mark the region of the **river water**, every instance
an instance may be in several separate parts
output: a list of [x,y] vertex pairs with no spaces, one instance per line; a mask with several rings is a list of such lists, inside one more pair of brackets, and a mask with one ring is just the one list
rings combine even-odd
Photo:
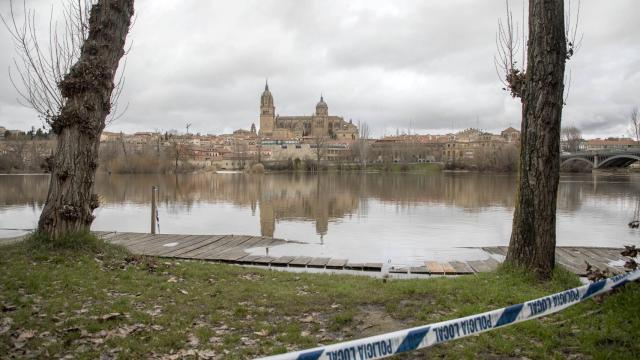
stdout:
[[[96,218],[92,230],[149,232],[151,185],[160,186],[159,216],[161,233],[262,235],[301,241],[307,245],[284,245],[269,250],[271,255],[291,255],[322,256],[360,261],[372,261],[404,265],[415,265],[427,260],[468,260],[482,257],[481,252],[470,247],[508,245],[514,204],[515,175],[443,172],[430,174],[349,173],[345,174],[294,174],[288,173],[248,175],[238,173],[177,175],[98,175],[96,183],[102,206],[95,211]],[[634,218],[640,199],[640,175],[603,175],[581,174],[561,176],[558,199],[557,241],[559,246],[621,246],[625,244],[640,245],[640,231],[629,229],[626,224]],[[46,196],[49,177],[45,175],[2,175],[0,179],[0,228],[34,228]],[[0,230],[0,237],[15,236],[20,231]],[[253,249],[256,254],[264,253],[267,249]]]

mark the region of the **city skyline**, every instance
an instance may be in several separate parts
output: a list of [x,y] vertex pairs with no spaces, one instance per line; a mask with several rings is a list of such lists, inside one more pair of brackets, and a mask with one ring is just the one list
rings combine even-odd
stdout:
[[[519,129],[519,103],[502,90],[493,65],[497,21],[505,12],[503,2],[476,4],[466,1],[441,3],[339,2],[256,2],[216,5],[187,2],[179,3],[139,1],[136,5],[137,19],[130,37],[133,45],[127,59],[126,82],[121,103],[129,105],[129,111],[105,130],[129,132],[176,129],[182,131],[186,123],[192,123],[191,132],[226,133],[258,123],[259,97],[267,77],[280,106],[279,114],[307,114],[321,92],[336,114],[369,124],[373,136],[394,135],[396,130],[438,134],[474,127],[493,132],[512,126]],[[584,39],[581,50],[568,62],[572,75],[570,95],[565,108],[563,125],[580,127],[586,137],[627,136],[628,114],[632,107],[639,104],[640,82],[640,51],[636,39],[640,26],[632,17],[640,5],[631,1],[621,2],[616,6],[584,1],[581,8],[580,23]],[[0,73],[0,126],[24,129],[42,124],[34,112],[16,103],[17,94],[10,84],[7,71]],[[35,8],[40,22],[47,24],[51,2],[47,0],[27,1],[27,6]],[[7,70],[13,53],[8,50],[0,60],[0,66]],[[2,30],[0,46],[11,50],[9,34]],[[520,13],[519,2],[510,2],[516,16]],[[0,10],[5,15],[9,5],[3,4]]]

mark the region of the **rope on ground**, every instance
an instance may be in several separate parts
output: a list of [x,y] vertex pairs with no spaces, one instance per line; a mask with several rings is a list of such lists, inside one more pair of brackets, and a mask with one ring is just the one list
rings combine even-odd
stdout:
[[526,302],[479,314],[379,335],[306,350],[288,353],[262,358],[264,360],[317,360],[323,359],[334,360],[353,360],[378,359],[423,348],[469,336],[555,313],[588,299],[624,285],[629,282],[640,279],[640,269],[634,271],[609,278]]

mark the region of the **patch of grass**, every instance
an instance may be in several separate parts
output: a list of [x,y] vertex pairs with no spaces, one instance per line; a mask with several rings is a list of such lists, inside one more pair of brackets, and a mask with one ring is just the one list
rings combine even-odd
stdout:
[[[388,331],[466,316],[539,297],[579,285],[577,277],[558,268],[551,281],[540,283],[530,274],[517,269],[501,268],[497,272],[462,277],[382,281],[368,277],[283,272],[194,261],[181,261],[133,256],[121,248],[106,244],[96,239],[79,237],[53,245],[37,238],[0,248],[0,351],[9,356],[98,358],[102,355],[129,358],[161,357],[170,354],[196,354],[204,359],[212,354],[221,358],[242,359],[306,348]],[[640,350],[636,337],[640,332],[640,319],[637,308],[640,303],[640,284],[634,283],[598,302],[590,300],[554,315],[415,352],[404,357],[489,358],[638,358]]]

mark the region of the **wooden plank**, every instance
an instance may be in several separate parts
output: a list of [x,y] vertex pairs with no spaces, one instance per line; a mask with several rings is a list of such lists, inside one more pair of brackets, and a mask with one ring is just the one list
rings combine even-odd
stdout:
[[232,251],[242,250],[241,244],[251,239],[251,236],[233,236],[233,239],[229,242],[221,246],[195,256],[195,258],[200,259],[213,259],[211,260],[219,259],[223,259],[225,253]]
[[135,244],[136,240],[139,239],[143,238],[151,234],[141,233],[120,233],[120,234],[117,239],[114,239],[113,242],[115,244],[128,245]]
[[332,259],[327,263],[326,267],[329,269],[343,269],[345,265],[346,265],[348,260],[340,259]]
[[465,274],[471,274],[475,273],[475,270],[465,262],[455,261],[449,262],[449,264],[455,269],[456,273],[460,275]]
[[329,258],[313,258],[307,265],[307,267],[320,268],[324,268],[326,265],[331,259]]
[[490,259],[475,261],[468,261],[467,263],[477,272],[490,272],[496,269],[499,264],[495,259],[489,258]]
[[174,243],[187,240],[191,238],[197,237],[194,235],[167,235],[164,234],[160,235],[151,235],[143,241],[140,242],[129,248],[142,253],[153,252],[157,252],[165,249],[164,244]]
[[487,252],[499,255],[506,256],[507,250],[507,248],[505,247],[484,247],[481,249]]
[[364,266],[364,264],[362,263],[352,263],[348,262],[345,266],[346,269],[355,270],[363,270]]
[[186,251],[190,251],[214,242],[218,240],[224,236],[222,235],[204,235],[200,236],[186,240],[179,241],[177,246],[171,247],[165,247],[163,244],[164,249],[158,252],[158,256],[171,257],[175,255]]
[[257,259],[261,258],[262,256],[253,255],[249,255],[237,260],[238,263],[245,264],[253,264],[253,262]]
[[260,245],[257,245],[262,241],[262,237],[258,236],[252,236],[246,241],[242,243],[241,242],[241,247],[245,249],[256,247],[260,247]]
[[366,271],[378,271],[378,272],[382,270],[383,264],[381,263],[365,263],[363,267],[363,270]]
[[625,271],[622,267],[616,267],[608,264],[610,262],[619,260],[610,258],[608,254],[603,251],[600,251],[596,249],[580,248],[575,249],[586,257],[587,257],[589,262],[599,268],[603,270],[609,270],[614,274],[618,274]]
[[186,254],[194,254],[206,247],[211,247],[216,246],[226,239],[228,237],[225,235],[220,235],[216,236],[213,236],[200,242],[197,242],[176,250],[169,252],[165,253],[166,256],[177,257],[183,257],[187,258],[190,256]]
[[457,274],[457,272],[453,266],[447,262],[445,262],[441,263],[442,266],[445,274],[448,275],[453,275]]
[[154,235],[149,234],[143,238],[138,238],[135,244],[131,244],[127,243],[121,245],[125,246],[127,249],[133,253],[138,254],[145,255],[145,248],[153,247],[157,246],[158,242],[162,241]]
[[425,267],[410,267],[409,270],[411,274],[430,274],[429,269],[428,269]]
[[219,260],[221,260],[229,262],[235,262],[249,255],[249,254],[242,250],[235,250],[228,252],[219,257]]
[[271,262],[272,265],[277,266],[286,266],[292,261],[296,258],[295,257],[289,256],[284,256],[276,258]]
[[579,275],[583,275],[586,274],[586,265],[584,261],[587,260],[584,256],[578,256],[574,255],[573,250],[569,248],[556,248],[556,261],[558,262],[569,270]]
[[187,235],[161,234],[163,235],[155,234],[147,234],[143,237],[137,237],[134,241],[123,244],[128,248],[134,251],[140,252],[147,248],[152,248],[156,246],[164,241],[168,242],[172,242],[178,239],[186,237]]
[[104,234],[103,234],[99,237],[103,240],[108,241],[112,238],[116,237],[118,234],[118,233],[114,231],[115,232],[108,232]]
[[219,240],[193,250],[187,251],[174,256],[178,257],[189,258],[196,258],[200,255],[224,246],[224,245],[233,240],[233,236],[229,235],[225,235]]
[[263,265],[267,265],[271,263],[275,258],[268,256],[263,256],[253,261],[254,264]]
[[397,268],[393,267],[389,269],[389,273],[403,274],[407,274],[409,272],[409,268],[404,267],[402,268]]
[[572,250],[575,255],[582,257],[591,264],[596,266],[603,270],[607,268],[608,266],[609,259],[605,257],[601,256],[601,254],[596,254],[584,248],[573,248]]
[[424,263],[430,274],[439,274],[444,275],[444,270],[442,266],[439,262],[433,261],[428,261]]
[[289,263],[289,266],[300,267],[306,267],[306,266],[312,259],[311,257],[307,257],[301,256],[302,257],[297,257]]

